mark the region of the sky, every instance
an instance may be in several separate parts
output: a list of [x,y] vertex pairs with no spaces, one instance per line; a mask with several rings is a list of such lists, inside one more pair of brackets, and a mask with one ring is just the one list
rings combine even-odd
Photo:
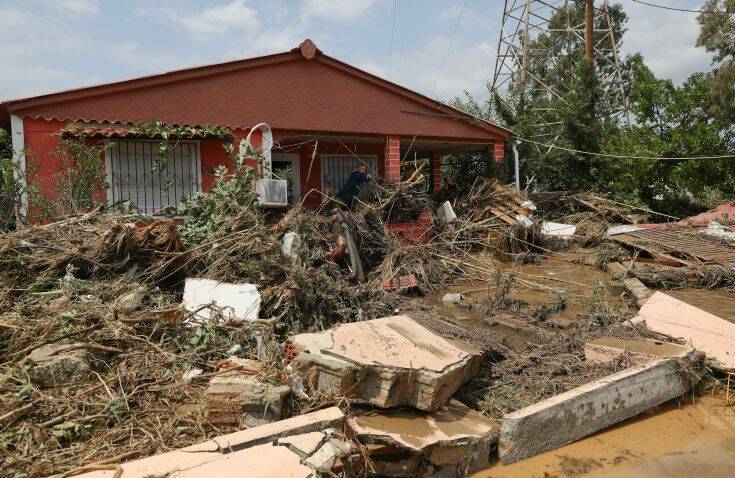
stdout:
[[[288,50],[310,37],[324,53],[439,100],[451,99],[466,90],[478,96],[485,92],[485,85],[493,73],[503,9],[503,0],[183,0],[0,0],[0,100],[119,80],[174,69]],[[681,82],[694,72],[710,70],[711,55],[695,46],[698,29],[695,14],[663,10],[624,0],[610,1],[621,4],[630,17],[622,54],[641,52],[656,75]],[[702,0],[648,0],[653,3],[693,9],[701,7]]]

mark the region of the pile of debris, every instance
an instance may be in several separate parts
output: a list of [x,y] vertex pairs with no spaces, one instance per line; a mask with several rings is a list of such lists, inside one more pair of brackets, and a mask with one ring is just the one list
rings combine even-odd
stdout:
[[[95,476],[177,474],[249,472],[249,476],[266,476],[276,462],[295,475],[462,476],[487,466],[498,448],[503,462],[511,462],[581,437],[685,392],[698,379],[701,361],[698,354],[670,345],[661,353],[643,339],[663,339],[652,318],[631,327],[629,313],[593,304],[589,315],[558,332],[544,321],[551,309],[521,313],[500,279],[512,275],[473,264],[470,254],[491,248],[512,258],[544,252],[556,243],[567,246],[576,235],[538,218],[537,206],[523,195],[494,181],[482,183],[464,200],[444,203],[429,223],[429,240],[401,242],[386,225],[389,220],[413,220],[425,213],[429,201],[418,192],[420,169],[408,181],[382,190],[379,201],[348,213],[326,203],[321,211],[296,206],[282,215],[260,208],[249,177],[228,179],[188,204],[186,220],[153,220],[144,216],[96,211],[0,236],[0,350],[2,467],[27,476],[88,472]],[[519,351],[491,336],[468,339],[460,327],[422,305],[427,321],[417,311],[396,316],[410,296],[440,288],[462,274],[495,283],[496,296],[479,303],[489,322],[511,312],[541,339]],[[633,386],[650,387],[612,413],[608,398]],[[616,218],[624,213],[608,202],[577,195],[582,200]],[[583,406],[595,409],[595,420],[575,416],[572,426],[558,420]],[[574,431],[547,439],[561,425]],[[653,362],[630,356],[636,347]]]

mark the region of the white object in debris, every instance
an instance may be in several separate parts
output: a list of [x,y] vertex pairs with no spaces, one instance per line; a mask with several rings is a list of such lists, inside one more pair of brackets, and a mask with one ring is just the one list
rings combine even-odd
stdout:
[[727,230],[724,226],[716,221],[710,221],[706,230],[705,229],[705,234],[711,236],[717,237],[730,240],[735,240],[735,232],[731,232]]
[[576,232],[577,226],[547,221],[543,221],[541,228],[541,234],[565,240],[571,240]]
[[260,179],[256,181],[256,190],[260,204],[265,207],[287,207],[288,203],[287,186],[287,180],[271,179]]
[[449,303],[454,303],[462,301],[463,297],[461,293],[445,293],[443,297],[442,298],[442,302]]
[[[220,309],[225,320],[234,320],[238,321],[251,320],[257,320],[261,302],[261,297],[255,285],[247,283],[239,284],[225,283],[210,279],[194,278],[187,278],[185,284],[183,304],[187,311],[192,312],[204,305],[211,303],[216,307]],[[211,319],[212,313],[211,307],[200,309],[188,322],[195,323],[207,322]]]
[[283,254],[287,257],[294,259],[298,259],[298,251],[301,242],[300,237],[297,233],[293,232],[289,232],[284,235],[282,249]]
[[242,347],[240,344],[236,344],[231,347],[231,348],[227,350],[226,354],[229,356],[233,356],[241,352],[242,351]]
[[456,213],[454,211],[449,201],[445,201],[445,202],[441,204],[437,210],[437,215],[442,221],[446,223],[450,223],[457,219]]
[[515,215],[515,220],[520,224],[526,228],[531,228],[533,225],[533,221],[527,216],[519,215]]
[[203,369],[198,368],[194,368],[188,370],[183,373],[182,378],[184,382],[187,382],[200,375],[203,373]]
[[520,207],[529,211],[536,211],[537,209],[536,205],[531,201],[530,200],[526,200],[521,203]]
[[609,237],[614,235],[628,233],[637,231],[641,229],[639,226],[635,225],[623,224],[625,225],[620,225],[612,226],[608,227],[605,235]]

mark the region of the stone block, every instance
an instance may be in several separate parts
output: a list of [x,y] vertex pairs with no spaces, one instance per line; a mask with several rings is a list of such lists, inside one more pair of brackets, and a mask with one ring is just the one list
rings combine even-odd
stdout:
[[659,359],[618,372],[508,414],[502,420],[499,443],[499,455],[502,463],[507,464],[522,460],[546,451],[553,450],[624,420],[685,393],[690,385],[689,378],[683,375],[676,358]]
[[[210,381],[205,397],[205,404],[207,408],[207,418],[211,423],[252,427],[276,421],[282,418],[283,401],[290,391],[290,387],[286,385],[275,385],[261,382],[254,373],[238,370],[231,370],[215,376]],[[242,366],[246,371],[255,369],[261,364],[256,361],[234,357],[230,357],[229,362]]]
[[623,280],[626,291],[631,297],[636,306],[640,308],[652,294],[653,292],[649,289],[637,278],[628,278]]
[[618,262],[612,262],[607,264],[606,269],[613,279],[620,280],[628,277],[629,273],[628,269],[626,269],[623,265]]
[[91,366],[90,355],[86,350],[78,349],[65,351],[69,345],[61,345],[50,344],[34,349],[23,361],[29,365],[28,374],[33,383],[42,387],[48,387],[68,384],[75,381],[86,380],[89,376],[92,370]]
[[385,408],[401,405],[408,405],[424,410],[434,410],[446,402],[464,382],[476,374],[481,360],[481,353],[445,339],[424,328],[408,316],[394,316],[369,321],[342,324],[331,330],[319,333],[294,336],[284,345],[287,357],[292,357],[291,366],[304,382],[313,389]]

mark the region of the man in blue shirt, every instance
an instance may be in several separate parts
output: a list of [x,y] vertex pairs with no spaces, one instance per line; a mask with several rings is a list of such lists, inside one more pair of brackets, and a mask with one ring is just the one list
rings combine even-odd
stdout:
[[356,170],[352,172],[345,183],[336,194],[335,198],[347,206],[347,208],[351,208],[355,196],[359,194],[360,190],[360,185],[368,181],[372,178],[367,172],[366,164],[362,163],[358,165]]

